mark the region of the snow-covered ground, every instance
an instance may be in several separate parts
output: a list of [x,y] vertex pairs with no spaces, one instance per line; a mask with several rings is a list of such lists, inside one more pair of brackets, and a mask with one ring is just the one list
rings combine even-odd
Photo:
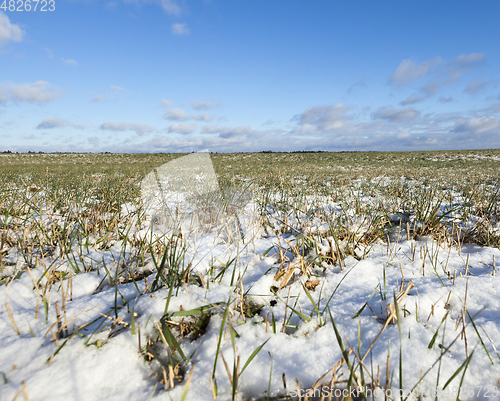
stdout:
[[[206,230],[190,231],[184,223],[182,235],[173,230],[150,203],[147,210],[130,203],[121,206],[122,225],[115,226],[123,235],[103,246],[99,238],[86,237],[84,245],[75,233],[69,253],[56,246],[51,250],[19,249],[21,228],[15,225],[23,216],[2,219],[4,235],[0,294],[0,399],[59,400],[143,400],[152,399],[193,400],[230,399],[298,399],[307,395],[333,397],[347,394],[348,385],[357,387],[350,392],[362,400],[362,387],[368,399],[398,399],[401,387],[404,400],[426,399],[461,400],[500,399],[500,323],[499,272],[495,273],[500,249],[460,241],[463,235],[451,232],[448,239],[415,235],[413,230],[423,225],[412,216],[388,215],[384,221],[361,215],[330,200],[316,197],[316,214],[279,210],[245,198],[234,219],[226,206],[214,202],[226,215],[207,226],[205,213],[213,208],[185,209],[184,220],[203,211]],[[47,227],[64,222],[48,203],[29,218]],[[450,212],[446,220],[472,232],[479,220],[460,221]],[[350,235],[336,231],[334,218],[350,220],[342,224]],[[368,234],[383,228],[382,236],[371,242]],[[158,267],[167,248],[165,270]],[[137,247],[150,245],[144,252]],[[43,200],[43,191],[35,194]],[[27,261],[27,253],[36,257]]]

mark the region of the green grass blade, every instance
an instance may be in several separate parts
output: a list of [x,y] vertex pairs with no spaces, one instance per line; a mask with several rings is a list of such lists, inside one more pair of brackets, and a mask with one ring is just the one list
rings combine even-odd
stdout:
[[[297,315],[302,319],[307,322],[311,321],[311,317],[308,316],[295,309],[289,305],[288,304],[288,308],[289,308]],[[277,295],[276,295],[278,299],[284,303],[286,306],[286,302]],[[274,314],[273,317],[274,319]]]
[[352,319],[355,319],[360,316],[360,315],[368,304],[377,291],[378,285],[374,290],[369,299],[365,303],[359,311],[354,315]]
[[350,388],[352,383],[353,371],[354,366],[351,362],[348,354],[342,339],[335,323],[333,317],[329,308],[328,309],[330,318],[340,350],[341,350],[342,354],[350,372],[347,388]]
[[217,396],[217,384],[215,376],[218,358],[218,357],[220,353],[220,349],[224,331],[225,323],[228,315],[229,307],[231,300],[231,294],[230,294],[228,299],[221,324],[217,347],[216,352],[216,356],[214,362],[214,366],[212,374],[213,381],[214,383],[215,393]]
[[[306,287],[303,283],[301,283],[303,288],[304,289],[307,296],[311,302],[318,315],[319,319],[321,316],[321,314],[319,310],[317,305],[313,299],[310,293]],[[321,322],[320,323],[321,325]]]
[[246,368],[251,362],[255,357],[261,350],[265,344],[270,340],[268,339],[253,351],[253,352],[247,360],[240,372],[240,376],[241,376]]
[[458,369],[457,369],[445,384],[443,388],[444,391],[447,387],[460,372],[468,365],[473,356],[475,350],[469,355],[468,359],[467,357]]
[[430,342],[428,346],[428,349],[433,349],[435,342],[439,332],[439,330],[441,326],[446,319],[448,314],[448,312],[447,312],[442,319],[439,325]]
[[186,357],[181,348],[179,344],[170,330],[163,319],[162,318],[161,325],[161,329],[166,340],[173,354],[176,350],[184,362],[185,360],[186,362]]
[[467,309],[466,310],[468,315],[474,329],[479,339],[481,344],[487,355],[492,365],[493,364],[494,364],[491,357],[489,353],[477,328],[474,322],[472,317]]

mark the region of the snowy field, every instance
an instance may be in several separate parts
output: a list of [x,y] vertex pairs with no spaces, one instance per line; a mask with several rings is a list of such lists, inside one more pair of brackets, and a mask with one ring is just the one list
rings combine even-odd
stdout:
[[[120,173],[121,164],[133,165],[127,156],[99,155],[99,170],[90,171],[84,155],[5,155],[0,162],[0,400],[296,400],[301,399],[406,400],[500,400],[500,238],[499,151],[405,153],[307,154],[190,155],[174,160],[136,160],[151,170]],[[56,165],[83,165],[76,171],[57,170]]]

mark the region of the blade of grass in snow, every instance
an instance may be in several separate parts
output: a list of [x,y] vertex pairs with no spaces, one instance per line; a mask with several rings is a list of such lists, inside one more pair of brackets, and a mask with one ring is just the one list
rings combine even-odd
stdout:
[[472,317],[467,309],[466,310],[467,314],[474,329],[479,339],[482,346],[492,365],[494,364],[490,355],[487,349],[479,332],[476,326]]

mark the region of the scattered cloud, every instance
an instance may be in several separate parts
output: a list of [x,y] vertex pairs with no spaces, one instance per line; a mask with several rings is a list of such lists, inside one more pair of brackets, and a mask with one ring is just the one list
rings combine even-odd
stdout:
[[453,97],[451,96],[447,97],[441,96],[438,100],[439,102],[444,103],[448,103],[453,102]]
[[409,83],[415,80],[423,77],[430,74],[434,70],[436,66],[442,63],[443,61],[440,57],[436,57],[432,59],[418,64],[417,65],[414,58],[407,59],[403,60],[397,68],[395,72],[390,76],[389,80],[389,84],[391,84],[400,87]]
[[104,95],[98,94],[93,98],[89,101],[92,103],[98,103],[110,101],[121,97],[126,96],[128,91],[124,88],[116,85],[110,85],[109,87],[110,91]]
[[489,114],[493,114],[500,113],[500,102],[496,102],[485,108],[480,110],[481,113]]
[[187,114],[183,109],[179,108],[176,108],[169,110],[164,114],[164,118],[168,120],[175,121],[181,121],[194,120],[208,122],[212,121],[213,117],[205,113],[201,114]]
[[178,121],[184,121],[189,119],[188,115],[186,113],[183,109],[179,108],[174,108],[174,109],[167,111],[164,115],[165,118],[169,120]]
[[24,33],[20,26],[12,23],[7,15],[0,10],[0,45],[5,45],[10,42],[19,42],[22,40]]
[[352,93],[356,92],[357,89],[362,88],[366,88],[367,86],[367,78],[365,77],[363,77],[357,81],[353,84],[351,85],[347,91],[348,94],[352,94]]
[[421,92],[424,93],[426,99],[427,98],[432,96],[443,86],[444,82],[443,81],[436,78],[433,79],[426,84],[421,87]]
[[78,64],[75,60],[71,59],[62,59],[63,63],[68,66],[78,66]]
[[215,105],[211,102],[207,101],[203,102],[203,101],[201,102],[191,102],[191,107],[195,110],[208,110],[213,108],[214,106]]
[[401,131],[396,134],[396,138],[401,139],[407,139],[411,137],[411,133],[407,131]]
[[[161,7],[167,14],[175,15],[177,16],[181,14],[183,9],[178,5],[176,0],[121,0],[125,3],[154,3]],[[111,1],[106,4],[106,7],[113,9],[116,8],[116,1]]]
[[[60,57],[60,61],[65,65],[70,66],[78,66],[78,63],[73,59],[66,59],[62,57]],[[44,48],[42,49],[46,52],[49,59],[53,59],[54,58],[54,54],[52,50],[48,48]]]
[[195,114],[191,115],[191,118],[195,120],[200,121],[208,122],[212,121],[213,117],[205,113],[201,114]]
[[401,109],[395,109],[390,106],[382,107],[377,110],[374,115],[374,118],[382,119],[387,120],[394,122],[398,122],[407,121],[411,120],[418,116],[420,113],[412,107],[409,107]]
[[217,126],[211,125],[207,125],[203,127],[201,132],[205,134],[217,134],[219,138],[226,139],[237,137],[247,137],[258,136],[259,132],[254,130],[249,126],[239,126],[234,128]]
[[317,130],[326,132],[335,130],[346,129],[350,124],[351,117],[347,116],[347,112],[350,108],[342,103],[338,103],[330,106],[314,106],[309,108],[301,114],[296,116],[291,120],[297,120],[303,133],[311,133]]
[[449,83],[457,81],[462,78],[463,75],[480,66],[484,64],[485,58],[485,53],[472,53],[468,55],[464,54],[458,56],[451,62],[446,65],[445,70],[447,77],[447,79],[445,83]]
[[483,65],[485,60],[484,53],[459,54],[453,61],[446,63],[442,58],[437,57],[419,64],[413,59],[406,59],[402,61],[393,74],[389,78],[388,83],[399,88],[410,84],[419,79],[424,79],[428,80],[419,89],[422,95],[412,94],[399,104],[405,106],[420,102],[436,94],[442,87],[453,84],[458,81],[467,73]]
[[180,15],[181,13],[181,9],[179,5],[173,0],[158,0],[165,12],[169,13],[167,14]]
[[167,108],[171,106],[172,104],[172,102],[170,100],[162,99],[161,98],[160,102],[163,107]]
[[186,24],[184,23],[174,23],[173,25],[172,23],[171,30],[172,34],[177,35],[186,35],[190,33],[190,32]]
[[[328,150],[332,151],[347,150],[428,150],[464,148],[471,149],[483,147],[486,142],[490,148],[500,147],[500,109],[500,102],[496,102],[485,108],[461,112],[431,113],[420,119],[420,112],[411,107],[399,108],[388,106],[379,109],[370,117],[369,110],[361,109],[353,105],[349,106],[340,103],[332,105],[310,107],[291,119],[292,126],[287,130],[275,129],[257,130],[250,126],[229,126],[213,124],[204,124],[201,128],[194,123],[186,122],[175,122],[164,130],[173,135],[165,135],[150,125],[124,122],[106,122],[101,125],[100,129],[119,132],[135,131],[139,136],[125,135],[121,138],[113,138],[113,152],[188,152],[206,149],[219,152],[237,151],[241,149],[252,151],[272,150],[277,151],[312,150]],[[104,142],[103,136],[96,135],[81,139],[81,147],[93,151],[109,150]],[[58,128],[69,124],[65,119],[44,119],[40,124],[40,129]],[[59,150],[71,150],[67,142],[59,145]],[[155,133],[145,137],[144,133]]]
[[84,126],[71,123],[66,120],[59,118],[48,118],[50,119],[45,119],[37,125],[36,129],[51,129],[65,127],[71,127],[79,129],[81,129],[85,128]]
[[417,94],[413,93],[400,103],[401,106],[405,106],[418,103],[426,99],[424,98],[426,97],[418,96]]
[[192,123],[174,123],[168,128],[168,132],[171,133],[191,134],[192,133],[196,130],[197,126],[196,124]]
[[54,56],[52,50],[48,48],[44,48],[44,49],[47,54],[48,58],[53,58]]
[[61,96],[62,90],[56,86],[41,80],[33,83],[29,83],[17,84],[11,81],[0,82],[0,104],[8,101],[19,102],[24,102],[47,103]]
[[488,82],[484,82],[480,79],[474,79],[473,81],[469,82],[469,83],[465,89],[464,92],[469,94],[471,95],[475,95],[485,90],[488,84]]
[[484,116],[480,117],[475,117],[468,119],[459,119],[456,123],[454,127],[450,132],[461,133],[467,133],[476,135],[486,133],[488,132],[500,135],[500,118],[496,118],[492,116]]
[[110,89],[113,91],[120,92],[125,92],[126,90],[125,88],[118,86],[114,85],[110,85]]
[[147,124],[138,123],[116,122],[106,122],[100,125],[100,130],[119,131],[134,131],[137,135],[142,136],[148,133],[157,132],[156,128],[153,127]]
[[53,118],[51,119],[45,119],[40,123],[37,125],[37,129],[49,129],[63,127],[67,125],[68,125],[66,121],[60,118]]
[[103,102],[105,101],[102,95],[98,95],[96,96],[89,101],[93,103],[98,103]]

